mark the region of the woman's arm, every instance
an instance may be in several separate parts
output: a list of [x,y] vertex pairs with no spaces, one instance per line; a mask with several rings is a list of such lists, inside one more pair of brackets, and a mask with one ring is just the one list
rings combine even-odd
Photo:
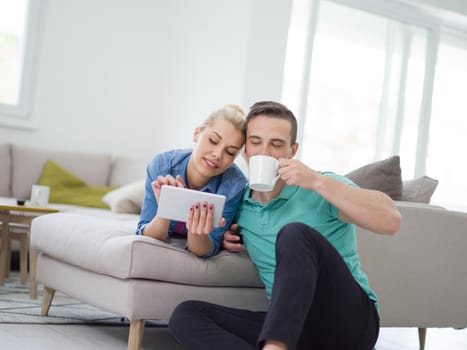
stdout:
[[[146,200],[152,204],[146,207],[152,207],[153,217],[149,222],[142,230],[142,234],[159,240],[166,241],[170,224],[170,219],[162,218],[157,215],[158,202],[160,197],[161,187],[164,185],[180,187],[184,187],[183,181],[180,175],[175,178],[170,175],[165,176],[158,176],[156,180],[151,182],[150,186],[152,195],[148,194],[146,195],[151,196]],[[149,214],[142,212],[141,217],[147,217]]]

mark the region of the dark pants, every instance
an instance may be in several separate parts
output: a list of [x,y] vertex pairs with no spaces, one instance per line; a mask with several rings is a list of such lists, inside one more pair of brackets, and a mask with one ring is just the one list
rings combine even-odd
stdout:
[[270,305],[267,313],[235,309],[198,301],[188,301],[180,304],[174,311],[169,323],[169,330],[186,349],[260,349],[267,339],[281,341],[291,349],[369,350],[374,348],[379,332],[379,318],[374,304],[355,280],[337,250],[317,231],[303,224],[293,223],[284,227],[279,233],[276,244],[276,257],[277,263]]

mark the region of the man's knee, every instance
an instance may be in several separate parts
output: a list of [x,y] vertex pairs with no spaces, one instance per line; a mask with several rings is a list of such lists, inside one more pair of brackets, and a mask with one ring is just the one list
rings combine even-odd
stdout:
[[296,244],[301,245],[305,241],[309,241],[310,239],[314,239],[314,236],[322,236],[319,232],[313,228],[305,224],[298,222],[295,222],[284,225],[279,232],[277,238],[276,244]]
[[172,332],[177,333],[177,330],[183,330],[187,325],[187,320],[191,319],[195,315],[199,313],[201,309],[201,302],[192,300],[188,300],[190,301],[185,301],[176,306],[170,318],[168,326]]
[[276,242],[276,258],[284,256],[293,255],[310,254],[314,256],[320,256],[322,251],[327,248],[330,244],[324,236],[315,229],[305,224],[296,222],[285,225],[279,232]]

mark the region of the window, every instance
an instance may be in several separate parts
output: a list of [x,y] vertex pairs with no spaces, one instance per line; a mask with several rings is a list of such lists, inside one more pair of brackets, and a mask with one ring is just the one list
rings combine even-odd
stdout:
[[467,149],[467,101],[466,97],[467,85],[467,40],[445,32],[441,37],[434,81],[433,102],[426,162],[426,173],[440,181],[432,200],[444,206],[457,208],[461,210],[467,209],[467,186],[465,180],[465,174],[467,174],[467,164],[464,153]]
[[[315,0],[310,7],[305,0],[295,0],[292,12],[285,68],[282,100],[297,112],[302,131],[300,136],[301,160],[318,170],[332,170],[344,174],[366,163],[400,154],[403,179],[408,179],[426,174],[439,180],[440,184],[431,202],[457,209],[467,194],[467,185],[460,178],[467,168],[459,159],[453,160],[459,149],[467,149],[467,142],[461,135],[466,132],[467,123],[461,115],[467,113],[467,102],[461,97],[467,86],[467,52],[464,38],[454,46],[448,36],[440,35],[438,22],[432,18],[422,16],[413,9],[395,7],[389,9],[385,1],[337,1]],[[455,148],[452,139],[450,135],[457,135]],[[359,8],[353,7],[355,3],[366,5]],[[465,43],[461,49],[459,43]]]
[[0,114],[0,125],[18,127],[31,127],[30,114],[33,77],[34,75],[33,65],[38,28],[39,6],[40,1],[36,0],[32,1],[24,0],[0,0]]

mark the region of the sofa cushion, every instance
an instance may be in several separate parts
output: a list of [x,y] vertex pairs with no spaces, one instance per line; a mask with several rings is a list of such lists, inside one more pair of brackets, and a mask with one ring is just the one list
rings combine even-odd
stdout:
[[403,181],[403,188],[401,198],[402,201],[416,202],[421,203],[429,203],[434,192],[438,184],[438,180],[433,179],[427,176],[422,176],[417,178],[409,180]]
[[113,161],[109,181],[109,185],[114,186],[120,186],[144,179],[146,176],[146,169],[148,161],[139,160],[135,159],[131,159],[123,157],[116,157]]
[[44,165],[47,160],[52,160],[64,168],[67,169],[91,186],[106,186],[110,175],[111,161],[111,155],[85,153],[66,151],[59,151],[40,149],[13,145],[11,146],[12,156],[12,172],[14,175],[12,179],[12,196],[16,198],[22,198],[26,199],[30,197],[31,186],[39,181]]
[[239,254],[222,251],[217,255],[208,259],[200,258],[184,249],[185,240],[176,239],[168,243],[144,236],[134,235],[138,218],[129,221],[125,220],[119,220],[122,214],[115,214],[115,219],[95,217],[70,213],[58,213],[38,217],[33,220],[31,231],[31,246],[35,249],[58,260],[92,271],[121,278],[139,278],[202,286],[236,286],[259,287],[263,286],[257,274],[256,269],[246,253]]
[[139,214],[141,211],[142,203],[144,198],[145,190],[145,180],[140,180],[142,181],[133,182],[118,188],[108,193],[102,198],[103,202],[107,204],[111,209],[115,213],[130,213]]
[[109,208],[102,199],[104,195],[114,189],[113,187],[101,186],[89,186],[83,181],[60,166],[52,161],[48,160],[45,164],[40,178],[38,183],[41,185],[50,187],[50,194],[49,201],[52,203],[69,204],[99,208]]
[[395,200],[400,200],[402,191],[402,180],[401,175],[400,160],[399,156],[392,156],[392,157],[379,161],[365,165],[347,174],[346,176],[362,188],[382,191]]
[[10,182],[11,184],[11,162],[10,145],[5,143],[6,144],[0,144],[0,197],[10,197],[11,195]]

